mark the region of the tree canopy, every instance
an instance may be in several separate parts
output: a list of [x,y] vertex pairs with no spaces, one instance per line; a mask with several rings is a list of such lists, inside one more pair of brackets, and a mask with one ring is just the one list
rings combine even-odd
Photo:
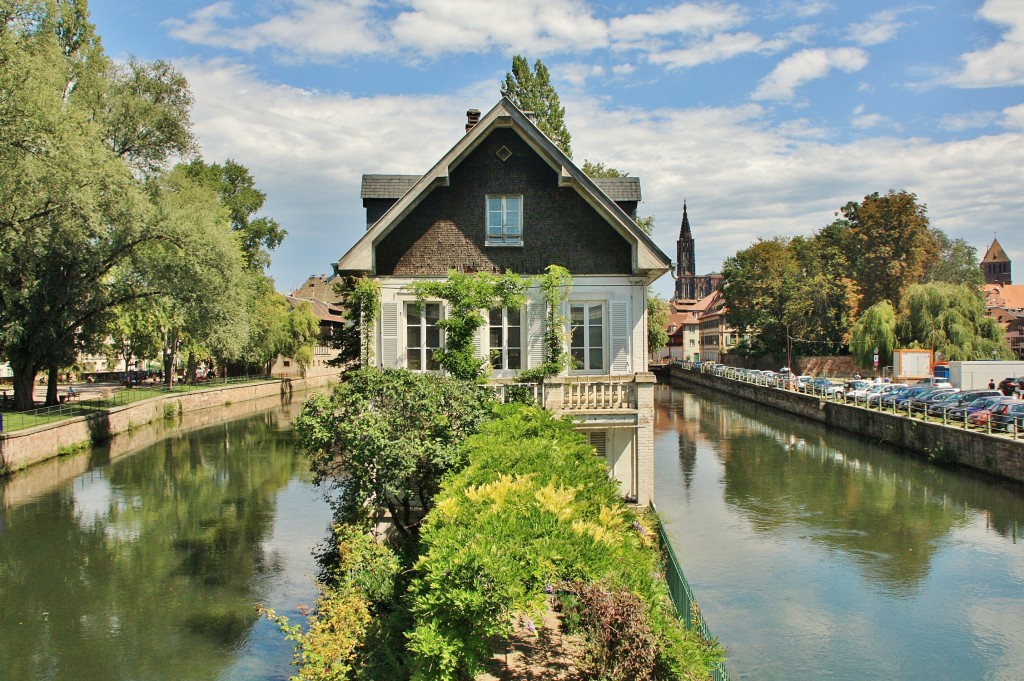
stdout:
[[516,54],[513,58],[512,70],[506,73],[505,81],[501,86],[501,95],[507,98],[521,110],[533,112],[536,116],[537,125],[568,157],[572,158],[571,136],[564,122],[565,109],[561,105],[558,95],[551,83],[548,70],[541,60],[536,60],[532,71],[526,58]]

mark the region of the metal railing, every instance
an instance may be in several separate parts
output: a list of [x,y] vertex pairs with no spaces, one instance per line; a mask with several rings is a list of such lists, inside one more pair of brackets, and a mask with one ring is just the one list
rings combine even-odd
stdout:
[[[863,398],[847,395],[839,384],[816,386],[812,384],[793,382],[789,378],[767,377],[762,374],[750,373],[734,367],[715,368],[701,363],[682,361],[676,363],[684,369],[715,375],[719,377],[762,386],[817,396],[822,399],[908,418],[986,434],[1001,435],[1017,440],[1024,439],[1024,416],[1012,416],[981,420],[972,420],[968,414],[958,412],[966,406],[943,408],[941,414],[930,411],[932,405],[911,400],[900,402],[893,400],[885,400],[883,396],[873,395]],[[955,418],[949,415],[954,409],[959,413]]]
[[171,388],[161,385],[145,386],[120,389],[115,392],[112,388],[103,388],[98,396],[85,399],[80,395],[72,400],[68,400],[66,391],[60,396],[65,398],[61,404],[21,411],[0,411],[0,432],[6,433],[58,422],[95,413],[108,411],[112,409],[148,399],[168,395],[249,383],[258,383],[281,380],[278,376],[259,375],[246,377],[215,378],[192,384],[176,383]]
[[[665,577],[669,592],[677,614],[684,622],[688,630],[696,628],[703,640],[710,642],[714,640],[694,596],[659,518],[657,524],[660,541],[663,551],[665,570]],[[730,678],[726,670],[724,663],[720,662],[710,671],[710,678],[714,681],[729,681]],[[658,512],[654,508],[656,519]]]

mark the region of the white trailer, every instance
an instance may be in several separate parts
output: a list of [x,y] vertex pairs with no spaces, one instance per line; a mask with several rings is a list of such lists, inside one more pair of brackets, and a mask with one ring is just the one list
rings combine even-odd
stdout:
[[893,353],[893,371],[896,382],[912,383],[916,380],[931,376],[933,363],[933,351],[929,349],[896,349]]
[[997,361],[984,360],[980,361],[949,361],[950,382],[953,386],[962,390],[986,389],[991,381],[998,385],[1004,378],[1018,378],[1024,375],[1024,361]]

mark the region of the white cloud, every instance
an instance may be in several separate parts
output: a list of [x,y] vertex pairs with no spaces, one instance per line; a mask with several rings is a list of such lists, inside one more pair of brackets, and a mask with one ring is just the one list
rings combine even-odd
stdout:
[[1024,131],[1024,104],[1007,108],[1003,112],[1004,118],[1002,122],[1003,126],[1009,129],[1014,129]]
[[190,43],[250,52],[263,48],[275,48],[301,57],[318,58],[376,53],[386,50],[381,38],[373,29],[372,0],[341,0],[330,2],[319,0],[293,0],[289,12],[276,15],[265,21],[248,25],[226,26],[222,20],[235,18],[232,2],[222,0],[190,14],[189,20],[170,19],[165,22],[171,36]]
[[607,25],[593,17],[587,5],[577,0],[520,0],[514,3],[481,2],[477,0],[411,0],[412,9],[399,14],[390,30],[400,47],[418,50],[432,56],[454,52],[480,52],[493,47],[507,51],[526,51],[532,54],[543,54],[558,51],[587,50],[604,46],[608,43]]
[[856,43],[863,46],[871,46],[886,43],[893,39],[904,25],[899,21],[899,17],[909,10],[889,9],[872,15],[866,22],[851,24],[848,28],[851,40]]
[[988,127],[994,123],[998,117],[998,113],[993,111],[972,111],[959,114],[951,114],[942,116],[939,121],[939,127],[944,130],[952,132],[961,132],[972,129]]
[[618,64],[613,66],[611,70],[614,75],[619,76],[627,76],[635,72],[636,67],[631,64],[627,63]]
[[708,40],[684,49],[669,50],[651,54],[647,59],[652,63],[665,65],[670,68],[692,67],[700,64],[718,62],[746,53],[759,52],[764,46],[762,39],[757,35],[750,33],[723,34],[718,34]]
[[881,114],[864,114],[854,116],[851,122],[854,127],[864,129],[874,128],[884,124],[891,123],[891,119]]
[[970,88],[1024,85],[1024,4],[1018,0],[987,0],[977,14],[984,20],[1006,27],[1005,31],[998,42],[990,47],[962,54],[960,58],[963,67],[960,72],[949,75],[942,79],[945,83],[959,87]]
[[837,69],[849,73],[858,71],[868,64],[867,54],[858,48],[840,48],[826,49],[816,48],[803,50],[788,57],[778,64],[772,72],[761,81],[751,98],[757,100],[789,100],[794,97],[796,89],[807,82],[825,77],[832,71]]
[[685,2],[675,6],[614,18],[609,23],[609,29],[615,40],[634,43],[645,41],[654,36],[660,36],[668,34],[707,35],[741,26],[747,21],[746,14],[739,5],[700,4]]

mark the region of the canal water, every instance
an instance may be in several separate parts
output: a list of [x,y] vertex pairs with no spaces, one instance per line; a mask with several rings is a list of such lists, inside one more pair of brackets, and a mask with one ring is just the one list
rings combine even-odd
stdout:
[[1024,671],[1024,486],[930,465],[911,456],[753,403],[726,397],[712,391],[658,386],[656,406],[656,501],[668,533],[709,625],[726,649],[732,679],[803,681],[883,679],[934,681],[1021,680]]
[[39,465],[0,483],[0,678],[23,681],[144,681],[283,680],[291,674],[291,646],[271,623],[257,615],[258,602],[297,619],[297,605],[314,603],[316,566],[311,550],[326,536],[330,518],[329,507],[311,483],[305,460],[293,448],[289,422],[302,400],[227,423],[193,428],[159,423],[132,435],[145,445],[126,449],[120,437],[113,446]]

